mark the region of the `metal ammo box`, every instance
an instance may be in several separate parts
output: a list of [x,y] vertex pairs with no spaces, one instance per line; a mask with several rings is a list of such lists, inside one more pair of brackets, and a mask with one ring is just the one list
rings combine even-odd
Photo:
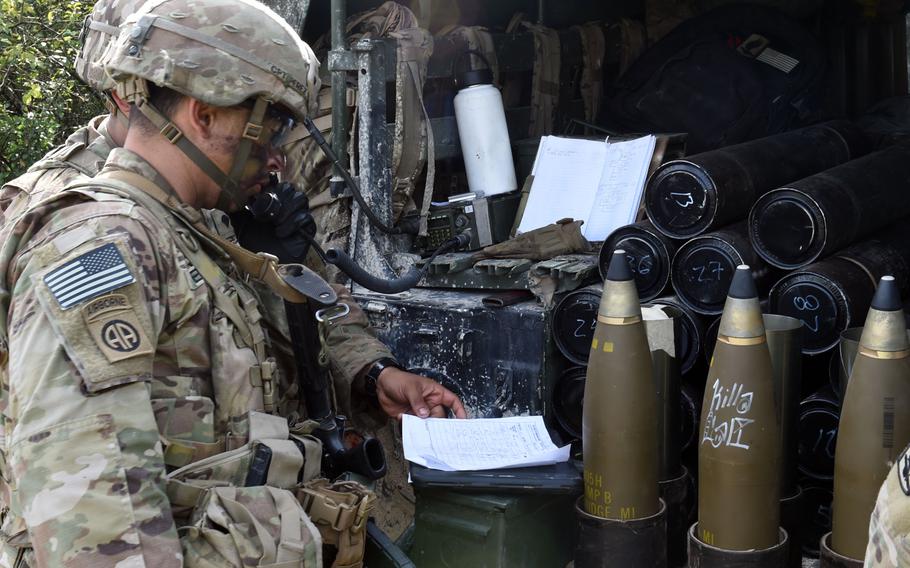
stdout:
[[354,295],[367,314],[377,335],[391,350],[399,362],[408,369],[436,379],[461,397],[472,417],[499,417],[505,415],[543,415],[550,425],[553,421],[550,402],[553,384],[565,365],[551,339],[549,311],[532,300],[498,308],[486,307],[482,301],[490,292],[416,289],[393,295],[383,295],[356,287]]
[[412,465],[411,474],[416,496],[415,530],[408,556],[421,568],[468,566],[475,568],[549,568],[565,566],[572,558],[575,546],[576,530],[574,502],[582,490],[582,477],[577,466],[570,462],[547,466],[475,472],[443,472]]

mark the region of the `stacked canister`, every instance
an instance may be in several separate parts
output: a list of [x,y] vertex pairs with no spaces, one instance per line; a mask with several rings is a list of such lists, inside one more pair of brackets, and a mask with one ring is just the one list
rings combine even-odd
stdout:
[[[666,559],[653,565],[800,567],[802,555],[821,556],[821,567],[861,566],[866,552],[869,523],[879,486],[910,439],[910,351],[902,301],[910,292],[910,149],[897,146],[872,151],[865,137],[851,122],[833,121],[665,163],[652,174],[645,191],[646,220],[620,228],[607,238],[599,255],[604,282],[563,295],[553,313],[554,342],[572,365],[554,386],[554,414],[568,436],[581,442],[587,494],[579,503],[580,526],[596,527],[606,548],[576,553],[576,567],[620,565],[596,561],[607,553],[636,565],[655,548],[641,549],[625,530],[633,520],[639,535],[665,530]],[[614,464],[650,489],[644,505],[622,505],[618,487],[600,468]],[[646,409],[656,431],[629,433]],[[605,502],[591,499],[600,489],[621,504],[607,512]],[[615,347],[634,335],[636,347],[604,352],[605,341]],[[643,439],[656,444],[643,464]],[[622,448],[631,436],[637,448]]]

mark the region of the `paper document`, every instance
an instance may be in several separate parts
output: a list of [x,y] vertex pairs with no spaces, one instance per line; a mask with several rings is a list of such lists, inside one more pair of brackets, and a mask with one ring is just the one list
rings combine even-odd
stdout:
[[420,418],[405,414],[403,418],[403,443],[405,458],[409,461],[433,469],[448,471],[468,471],[546,465],[568,461],[570,449],[569,444],[559,449],[551,440],[541,416],[459,420],[453,419]]
[[657,138],[651,135],[626,141],[572,139],[550,136],[542,137],[533,169],[534,180],[523,215],[518,228],[519,233],[539,228],[566,217],[583,220],[582,233],[589,240],[602,241],[614,230],[635,221]]
[[605,240],[615,229],[635,222],[654,149],[656,140],[653,135],[632,140],[623,142],[607,142],[608,151],[592,209],[583,228],[583,233],[588,240]]
[[518,232],[525,232],[545,226],[565,217],[587,220],[594,202],[607,149],[606,142],[546,136],[541,139],[533,173],[534,179]]

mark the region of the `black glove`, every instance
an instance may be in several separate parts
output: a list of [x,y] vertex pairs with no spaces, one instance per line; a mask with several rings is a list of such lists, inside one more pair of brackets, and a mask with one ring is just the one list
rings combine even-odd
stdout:
[[249,209],[245,208],[231,216],[240,244],[245,248],[254,252],[265,252],[276,256],[281,263],[304,263],[310,244],[310,240],[316,233],[316,223],[309,210],[308,197],[286,181],[266,188],[258,195]]

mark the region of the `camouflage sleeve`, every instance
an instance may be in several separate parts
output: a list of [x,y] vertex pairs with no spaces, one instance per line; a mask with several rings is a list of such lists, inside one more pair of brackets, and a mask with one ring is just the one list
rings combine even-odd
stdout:
[[341,372],[344,380],[350,383],[371,364],[382,357],[392,357],[391,351],[371,332],[368,318],[346,287],[333,284],[339,303],[347,305],[350,309],[349,315],[327,323],[326,339],[331,366]]
[[352,418],[356,426],[361,427],[379,422],[385,415],[364,397],[358,397],[354,385],[357,378],[374,362],[383,357],[392,357],[390,350],[372,334],[367,316],[344,286],[332,284],[338,296],[338,301],[349,306],[350,310],[348,315],[327,324],[326,339],[337,405],[340,412]]
[[23,519],[40,566],[182,566],[180,547],[165,490],[163,455],[146,381],[150,375],[163,307],[159,299],[160,279],[151,241],[135,220],[125,217],[88,218],[75,225],[66,226],[20,256],[14,268],[17,275],[10,309],[9,379],[7,459],[15,496],[10,511]]

